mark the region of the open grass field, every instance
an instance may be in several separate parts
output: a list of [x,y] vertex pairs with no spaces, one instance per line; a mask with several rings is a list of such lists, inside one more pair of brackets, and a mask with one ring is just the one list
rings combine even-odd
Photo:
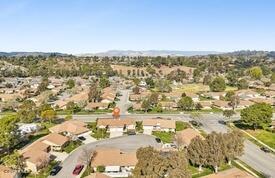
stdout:
[[[192,84],[185,84],[181,86],[180,86],[176,89],[173,90],[176,92],[188,92],[195,93],[202,92],[206,92],[210,91],[209,87],[208,85],[204,85],[200,83],[196,83]],[[236,89],[238,88],[234,87],[227,86],[225,91],[227,91],[238,90]]]
[[261,130],[260,129],[256,130],[245,130],[259,140],[271,147],[275,149],[275,133],[269,132],[265,130]]

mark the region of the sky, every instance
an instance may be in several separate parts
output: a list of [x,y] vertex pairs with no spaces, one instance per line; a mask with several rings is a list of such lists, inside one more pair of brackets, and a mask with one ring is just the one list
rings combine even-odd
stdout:
[[218,51],[223,52],[239,50],[275,50],[275,0],[48,0],[44,1],[40,0],[0,0],[0,51],[10,52],[13,51],[27,51],[60,52],[72,54],[100,52],[110,50],[172,50],[195,51]]

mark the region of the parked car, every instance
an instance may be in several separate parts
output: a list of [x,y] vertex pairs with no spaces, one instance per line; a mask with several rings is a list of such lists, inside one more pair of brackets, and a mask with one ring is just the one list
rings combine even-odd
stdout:
[[223,120],[219,120],[218,123],[225,125],[226,125],[226,122]]
[[54,166],[50,173],[51,176],[55,176],[62,168],[61,166],[57,165],[58,166]]
[[155,138],[155,139],[157,143],[161,143],[161,139],[159,138]]
[[81,136],[79,136],[78,139],[82,141],[85,141],[87,139],[85,137]]
[[134,131],[130,131],[129,130],[128,135],[136,135],[136,132]]
[[79,175],[82,170],[84,167],[84,165],[79,164],[77,165],[76,166],[73,171],[73,175]]
[[198,127],[202,126],[202,123],[199,122],[194,120],[190,120],[192,121],[189,121],[189,123],[196,127]]
[[266,147],[261,147],[261,150],[267,153],[268,153],[272,152]]

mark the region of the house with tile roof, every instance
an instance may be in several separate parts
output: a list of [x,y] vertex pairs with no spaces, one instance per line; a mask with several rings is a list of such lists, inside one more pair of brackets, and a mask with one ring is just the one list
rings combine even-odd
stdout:
[[94,170],[95,171],[98,166],[104,166],[105,168],[103,174],[107,175],[111,177],[129,177],[129,176],[134,168],[138,161],[136,156],[136,152],[123,152],[122,150],[115,148],[98,148],[92,153],[91,166]]

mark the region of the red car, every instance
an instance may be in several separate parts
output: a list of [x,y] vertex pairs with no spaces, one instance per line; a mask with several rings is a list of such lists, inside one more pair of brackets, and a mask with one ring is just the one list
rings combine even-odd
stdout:
[[73,175],[79,175],[82,170],[84,167],[84,165],[79,164],[78,166],[77,164],[73,171]]

